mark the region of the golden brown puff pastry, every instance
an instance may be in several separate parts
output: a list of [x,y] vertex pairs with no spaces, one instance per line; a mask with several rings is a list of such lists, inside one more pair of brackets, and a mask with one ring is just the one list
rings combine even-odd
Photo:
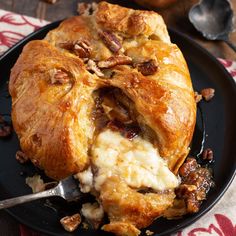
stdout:
[[[71,174],[82,173],[91,165],[95,184],[88,191],[93,192],[109,217],[111,222],[102,228],[118,235],[139,235],[139,229],[148,226],[153,220],[162,215],[165,209],[172,205],[175,196],[174,191],[177,179],[171,172],[176,173],[188,154],[196,119],[196,105],[188,68],[182,54],[176,45],[172,44],[162,18],[156,12],[140,11],[100,2],[92,15],[84,15],[73,17],[62,22],[57,29],[50,31],[44,40],[30,42],[24,49],[12,70],[9,87],[12,98],[12,118],[14,127],[19,138],[22,150],[27,154],[34,164],[44,169],[47,175],[56,179],[60,179]],[[140,168],[148,175],[149,168],[145,163],[143,168],[134,166],[137,160],[128,162],[120,153],[115,160],[114,155],[110,156],[106,162],[112,166],[102,169],[103,162],[102,158],[107,156],[106,152],[100,155],[104,149],[121,148],[110,152],[122,152],[124,143],[126,149],[133,148],[135,153],[142,159],[143,151],[147,149],[152,158],[154,165],[166,166],[162,182],[161,177],[151,184],[144,181],[145,177],[136,181]],[[112,119],[118,119],[120,123],[124,122],[126,126],[134,123],[139,126],[140,139],[128,134],[129,141],[117,138],[122,145],[110,147],[110,143],[104,134],[119,137],[120,128],[116,128],[114,133],[108,133],[110,123],[114,130],[114,123]],[[98,129],[97,119],[102,115],[109,121],[101,121]],[[149,189],[145,194],[138,191],[144,188]],[[105,146],[100,148],[99,139]],[[135,142],[141,146],[136,150]],[[162,160],[156,162],[159,154]],[[136,157],[128,152],[131,159]],[[169,185],[165,187],[165,180]],[[164,188],[159,186],[163,182]],[[125,164],[130,163],[130,168]],[[112,159],[115,164],[111,164]]]
[[[10,91],[12,98],[12,117],[14,128],[19,137],[21,148],[32,161],[36,165],[44,169],[47,175],[56,179],[60,179],[84,169],[88,163],[87,153],[89,141],[92,137],[94,126],[90,116],[93,105],[92,92],[97,86],[92,75],[88,73],[80,59],[70,54],[62,53],[45,41],[31,41],[25,48],[11,72],[10,87]],[[68,74],[68,78],[65,82],[59,83],[53,83],[52,78],[55,69]]]

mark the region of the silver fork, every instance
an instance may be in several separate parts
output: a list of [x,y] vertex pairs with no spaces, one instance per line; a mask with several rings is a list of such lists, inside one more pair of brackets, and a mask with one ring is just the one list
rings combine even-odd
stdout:
[[24,203],[36,200],[38,199],[50,197],[57,196],[61,197],[70,202],[71,201],[78,200],[82,195],[82,194],[79,189],[78,183],[80,183],[76,180],[75,180],[73,176],[70,176],[62,180],[54,187],[50,189],[40,192],[13,198],[0,201],[0,209],[3,209],[15,206]]

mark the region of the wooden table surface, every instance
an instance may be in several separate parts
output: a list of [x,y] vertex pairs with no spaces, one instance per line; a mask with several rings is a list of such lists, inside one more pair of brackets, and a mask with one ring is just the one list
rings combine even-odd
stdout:
[[[200,34],[195,31],[193,27],[188,20],[187,14],[189,9],[194,3],[198,2],[198,0],[179,0],[179,3],[177,3],[173,6],[168,9],[163,10],[159,11],[163,16],[168,26],[172,27],[188,35],[199,43],[210,52],[217,57],[225,58],[227,59],[236,60],[236,55],[225,43],[219,42],[211,42],[203,39]],[[60,0],[55,4],[52,5],[38,0],[0,0],[0,9],[16,12],[17,13],[35,17],[51,21],[59,20],[67,17],[76,14],[78,0]],[[13,236],[18,235],[18,225],[16,221],[5,213],[4,211],[0,211],[0,236]],[[232,32],[230,36],[231,41],[236,44],[236,32]],[[232,5],[235,13],[236,11],[236,0],[231,0]],[[118,2],[122,3],[122,1],[115,1]],[[126,3],[129,1],[125,1]]]
[[[217,57],[220,57],[233,60],[236,60],[236,54],[225,43],[221,42],[211,42],[203,39],[201,35],[195,30],[189,21],[187,16],[189,8],[200,0],[179,0],[177,3],[167,9],[161,10],[160,11],[166,21],[167,25],[187,34],[199,43],[214,55]],[[76,14],[78,0],[58,0],[56,4],[49,4],[43,1],[37,0],[0,0],[0,9],[4,9],[18,13],[27,15],[51,21],[59,20],[67,17]],[[236,32],[232,32],[230,36],[231,41],[236,44]],[[231,0],[232,6],[236,13],[236,0]],[[129,1],[115,0],[110,2],[115,2],[123,4]],[[92,2],[88,0],[84,0],[87,2]]]

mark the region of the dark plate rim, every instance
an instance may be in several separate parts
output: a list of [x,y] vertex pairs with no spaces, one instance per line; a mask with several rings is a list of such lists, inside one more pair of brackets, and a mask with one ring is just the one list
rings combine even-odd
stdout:
[[[236,168],[229,173],[228,180],[224,185],[220,194],[216,197],[212,203],[208,205],[205,209],[200,212],[196,213],[192,218],[186,219],[183,223],[179,224],[173,228],[160,235],[169,235],[178,231],[192,224],[204,215],[215,206],[225,193],[231,184],[234,179],[236,175]],[[232,87],[233,85],[236,89],[236,84],[229,72],[225,68],[214,56],[187,35],[176,30],[172,28],[168,28],[168,31],[174,34],[179,36],[191,44],[199,51],[207,57],[212,61],[213,61],[216,66],[220,68],[220,69],[231,84]],[[33,32],[21,40],[13,46],[0,56],[0,63],[6,57],[10,55],[14,51],[18,49],[21,45],[31,40],[35,36],[41,33],[57,26],[62,20],[60,20],[48,24],[37,30]],[[5,209],[6,213],[7,212],[19,222],[36,231],[48,234],[48,235],[59,236],[59,234],[57,233],[50,232],[37,226],[33,226],[23,219],[12,212],[11,209]]]

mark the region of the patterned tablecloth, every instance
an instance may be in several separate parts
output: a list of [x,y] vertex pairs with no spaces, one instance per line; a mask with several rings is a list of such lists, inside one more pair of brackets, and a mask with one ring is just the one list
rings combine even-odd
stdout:
[[[196,222],[190,226],[175,234],[177,236],[201,236],[205,235],[224,236],[236,236],[236,179],[235,179],[226,193],[220,201],[206,214],[200,219]],[[4,53],[8,48],[12,46],[21,39],[30,33],[47,24],[48,22],[37,19],[30,17],[24,16],[2,10],[0,10],[0,54]],[[218,59],[226,68],[231,74],[236,82],[236,63],[228,60]],[[20,228],[21,236],[32,236],[41,235],[27,229],[27,228],[21,225]]]

